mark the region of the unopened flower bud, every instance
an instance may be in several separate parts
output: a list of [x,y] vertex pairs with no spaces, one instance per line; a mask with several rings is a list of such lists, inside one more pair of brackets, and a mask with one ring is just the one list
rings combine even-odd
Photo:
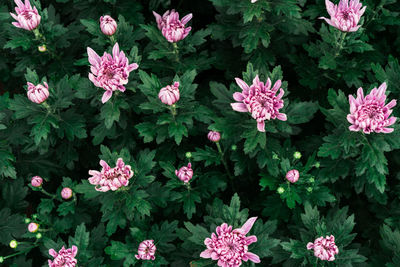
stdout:
[[43,181],[43,179],[42,178],[38,176],[35,176],[31,178],[31,185],[34,187],[40,187],[42,185]]
[[38,51],[41,52],[46,52],[47,50],[47,48],[45,44],[38,46]]
[[49,96],[48,84],[45,82],[43,83],[44,85],[39,84],[35,86],[35,85],[29,82],[26,84],[28,85],[28,89],[27,93],[28,99],[34,103],[40,104],[44,102]]
[[313,165],[317,168],[320,168],[320,162],[317,162]]
[[66,200],[71,198],[73,193],[71,189],[67,187],[66,187],[62,189],[61,194],[62,198]]
[[282,187],[278,187],[277,191],[279,195],[280,194],[283,194],[285,191],[286,190]]
[[42,234],[41,233],[37,233],[36,236],[37,239],[41,239],[42,238]]
[[298,170],[294,169],[289,171],[288,171],[286,175],[286,179],[290,182],[293,183],[297,182],[299,178],[299,174]]
[[210,141],[214,142],[218,142],[220,140],[221,136],[219,132],[215,131],[210,131],[207,136]]
[[192,156],[191,152],[186,152],[185,155],[185,157],[189,159],[189,158],[193,157]]
[[315,181],[315,177],[313,175],[310,179],[309,177],[309,182],[312,183],[316,182]]
[[237,149],[237,145],[232,145],[231,147],[232,151],[236,151]]
[[0,256],[0,263],[3,263],[4,261],[4,257]]
[[105,15],[100,17],[100,27],[103,34],[110,36],[114,34],[115,33],[117,28],[117,24],[115,20],[110,16],[109,15]]
[[279,158],[279,156],[275,153],[273,153],[272,158],[274,160],[278,160]]
[[162,103],[172,106],[174,104],[180,99],[179,82],[174,82],[174,84],[173,85],[169,85],[161,89],[158,95],[158,96]]
[[32,221],[28,218],[25,218],[24,221],[26,224],[30,223]]
[[299,159],[303,156],[302,155],[299,151],[296,151],[293,155],[293,156],[295,159]]
[[313,190],[313,188],[312,187],[308,187],[307,190],[310,194]]
[[11,240],[9,244],[10,247],[14,249],[17,248],[18,244],[19,243],[15,240]]
[[36,220],[38,216],[37,214],[33,214],[32,217],[35,221]]
[[39,227],[40,226],[36,223],[33,222],[29,224],[28,227],[28,231],[32,233],[38,232],[37,231]]
[[181,167],[179,170],[175,170],[175,173],[178,178],[186,184],[187,183],[192,179],[193,175],[193,169],[191,167],[191,163],[187,163],[189,164],[186,166]]

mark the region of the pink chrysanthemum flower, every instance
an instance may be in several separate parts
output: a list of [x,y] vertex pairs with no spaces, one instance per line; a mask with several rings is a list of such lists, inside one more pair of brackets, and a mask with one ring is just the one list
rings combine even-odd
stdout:
[[88,58],[91,65],[91,73],[89,73],[89,78],[95,86],[100,87],[106,90],[102,98],[102,103],[107,102],[111,97],[114,91],[120,90],[119,91],[123,92],[127,89],[123,86],[128,83],[129,72],[138,68],[138,64],[134,63],[129,65],[129,62],[123,51],[120,51],[118,43],[115,43],[112,51],[112,55],[105,52],[101,58],[94,50],[89,47],[87,48]]
[[172,106],[174,104],[180,99],[179,82],[174,82],[174,84],[173,85],[169,85],[165,87],[162,88],[159,93],[158,96],[162,103]]
[[43,179],[42,178],[38,176],[35,176],[31,178],[31,185],[34,187],[40,187],[42,185],[43,181]]
[[105,15],[100,17],[100,27],[103,34],[110,36],[114,34],[115,33],[117,28],[117,24],[115,20],[110,16],[109,15]]
[[348,128],[352,131],[358,131],[362,130],[364,133],[368,134],[372,132],[381,133],[389,133],[393,132],[394,128],[387,128],[395,123],[397,117],[389,117],[392,113],[392,109],[396,104],[396,100],[392,100],[385,106],[386,97],[385,93],[387,86],[384,82],[378,89],[376,88],[372,89],[370,93],[365,97],[362,88],[358,88],[356,100],[352,95],[349,95],[350,110],[350,114],[347,115],[347,119],[352,125]]
[[66,200],[70,199],[73,195],[73,192],[71,188],[67,187],[66,187],[62,189],[61,194],[62,198]]
[[338,247],[337,247],[335,243],[335,239],[333,235],[329,236],[323,237],[322,236],[318,238],[313,242],[315,243],[309,242],[307,245],[307,249],[309,250],[313,249],[315,257],[317,257],[322,260],[333,261],[335,260],[335,255],[339,253]]
[[179,170],[175,170],[175,173],[178,178],[186,184],[187,183],[189,183],[193,176],[193,171],[191,167],[191,163],[187,163],[189,164],[186,166],[181,167]]
[[154,243],[154,240],[145,240],[140,243],[138,249],[138,254],[135,255],[136,259],[141,260],[155,260],[155,257],[156,247]]
[[199,256],[203,258],[210,258],[213,260],[218,260],[218,266],[225,267],[237,267],[242,264],[242,260],[246,262],[250,260],[256,263],[260,263],[260,258],[255,254],[248,251],[248,246],[257,241],[257,236],[252,236],[246,237],[246,234],[249,232],[257,218],[258,217],[252,217],[246,221],[246,223],[240,228],[232,230],[232,227],[225,223],[216,228],[216,234],[212,233],[211,238],[205,238],[204,244],[208,247]]
[[102,168],[101,172],[94,170],[90,170],[89,174],[93,176],[88,179],[91,185],[96,185],[95,189],[98,191],[105,192],[110,190],[115,191],[119,188],[123,186],[128,186],[129,180],[134,174],[132,170],[130,165],[126,165],[120,157],[116,163],[116,167],[112,168],[103,160],[100,160],[100,164]]
[[169,42],[174,43],[184,39],[189,33],[191,31],[191,27],[184,28],[186,24],[191,20],[193,16],[191,13],[187,15],[180,20],[179,19],[179,13],[174,10],[164,12],[162,17],[157,13],[153,11],[153,13],[156,19],[157,25],[159,29],[163,35]]
[[[259,80],[258,74],[254,79],[253,83],[250,87],[242,80],[238,78],[235,78],[237,84],[242,90],[242,92],[237,92],[233,94],[233,99],[240,103],[232,103],[231,106],[235,111],[244,112],[250,112],[253,118],[257,120],[257,127],[259,131],[264,132],[265,130],[265,120],[276,119],[286,121],[287,119],[286,115],[278,111],[285,105],[282,98],[284,91],[281,87],[281,80],[276,81],[271,90],[271,81],[269,78],[265,84]],[[277,96],[276,94],[279,89],[279,93]]]
[[18,28],[22,28],[30,31],[38,27],[39,23],[40,25],[41,18],[36,7],[32,8],[32,7],[29,0],[25,0],[25,4],[20,0],[14,0],[17,6],[15,9],[17,15],[10,13],[10,15],[18,22],[12,22],[13,25]]
[[39,84],[35,86],[35,85],[29,82],[27,82],[28,88],[27,95],[29,100],[35,103],[39,104],[45,101],[49,96],[48,84],[45,82],[43,82],[44,85]]
[[289,182],[294,183],[298,181],[299,177],[299,171],[295,169],[291,169],[293,170],[288,171],[286,175],[286,178]]
[[74,258],[77,254],[78,249],[76,246],[72,246],[72,248],[65,249],[64,245],[61,250],[57,253],[54,249],[49,249],[49,254],[54,257],[54,261],[48,260],[48,263],[49,267],[75,267],[78,261]]
[[356,24],[358,24],[361,17],[365,13],[366,5],[361,10],[362,4],[357,0],[340,0],[339,4],[335,5],[331,2],[329,0],[325,0],[326,8],[328,12],[331,17],[330,19],[323,17],[318,18],[320,19],[324,19],[327,23],[336,28],[344,32],[353,32],[357,31],[361,26]]

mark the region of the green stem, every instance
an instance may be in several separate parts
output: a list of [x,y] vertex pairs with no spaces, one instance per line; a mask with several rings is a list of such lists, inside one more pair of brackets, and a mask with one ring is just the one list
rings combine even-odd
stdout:
[[3,257],[4,260],[21,254],[26,253],[32,249],[33,248],[38,246],[36,245],[31,247],[30,247],[26,249],[20,251]]
[[347,33],[345,32],[340,32],[340,35],[338,44],[337,48],[338,46],[338,49],[336,53],[336,57],[339,56],[340,52],[343,48],[343,44],[345,39],[345,37]]
[[232,189],[235,193],[236,191],[234,187],[234,185],[233,183],[234,179],[229,170],[227,163],[224,158],[224,153],[223,153],[220,145],[219,142],[216,142],[216,144],[218,151],[220,155],[221,160],[223,164],[227,174],[231,181],[231,182]]
[[41,187],[41,190],[40,191],[44,194],[52,198],[53,199],[54,199],[57,197],[49,193]]
[[109,36],[109,37],[112,44],[113,46],[116,42],[116,41],[114,37],[114,35],[113,35]]
[[170,106],[170,111],[173,117],[173,118],[175,122],[175,117],[177,114],[176,105],[174,104]]
[[179,57],[179,49],[177,45],[177,43],[173,43],[173,48],[174,48],[173,52],[175,55],[175,61],[179,63],[180,62]]

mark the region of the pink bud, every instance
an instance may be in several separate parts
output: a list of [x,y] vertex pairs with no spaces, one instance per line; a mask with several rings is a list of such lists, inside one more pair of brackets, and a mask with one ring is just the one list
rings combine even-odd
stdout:
[[27,95],[29,100],[35,103],[39,104],[43,102],[47,99],[49,95],[48,85],[45,81],[44,84],[44,86],[40,84],[39,84],[36,86],[33,84],[29,82],[27,83],[28,87]]
[[158,96],[162,103],[166,104],[171,106],[172,105],[177,102],[180,99],[179,84],[180,86],[179,82],[174,82],[174,84],[173,85],[169,85],[161,89],[158,95]]
[[175,170],[175,173],[178,178],[186,184],[187,183],[192,179],[193,175],[193,170],[191,168],[191,163],[190,163],[186,166],[184,166],[179,169],[180,170]]
[[71,198],[73,193],[71,189],[67,187],[65,188],[63,188],[61,192],[61,195],[63,199],[67,199],[66,200]]
[[288,171],[286,175],[286,179],[290,182],[293,183],[297,182],[299,178],[299,174],[298,170],[294,169],[289,171]]
[[40,187],[42,185],[43,181],[43,179],[42,178],[38,176],[35,176],[31,178],[31,185],[34,187]]
[[29,232],[34,233],[38,230],[39,226],[37,223],[33,223],[33,222],[28,225],[28,230]]
[[217,142],[219,141],[221,136],[219,132],[215,131],[210,131],[207,136],[209,140],[213,142]]
[[15,7],[16,14],[12,13],[9,14],[16,20],[16,22],[12,22],[13,25],[18,28],[22,28],[30,31],[36,29],[40,23],[41,19],[41,17],[38,13],[38,11],[36,7],[32,7],[29,0],[25,0],[25,4],[24,2],[23,4],[21,0],[14,0],[14,1],[17,5],[16,9]]
[[110,16],[108,15],[103,16],[100,17],[100,27],[103,34],[110,36],[114,34],[115,33],[117,28],[117,24],[115,20]]

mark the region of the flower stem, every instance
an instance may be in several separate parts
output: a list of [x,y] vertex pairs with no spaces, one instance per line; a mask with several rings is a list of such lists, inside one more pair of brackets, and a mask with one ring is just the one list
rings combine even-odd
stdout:
[[25,249],[15,253],[3,257],[4,260],[21,254],[26,253],[30,250],[35,247],[37,247],[37,245],[31,247],[29,247]]
[[112,35],[109,37],[112,44],[113,46],[116,42],[116,41],[114,37],[114,35]]
[[177,114],[176,105],[174,104],[170,106],[170,111],[173,117],[173,118],[175,122],[175,117]]
[[44,194],[52,198],[52,199],[56,199],[54,198],[57,197],[49,193],[44,189],[41,187],[40,191]]
[[343,44],[345,39],[346,33],[347,32],[340,32],[339,40],[337,44],[338,44],[337,47],[338,50],[337,51],[335,56],[337,56],[335,57],[339,56],[340,52],[343,48]]
[[220,155],[221,160],[224,166],[228,176],[232,182],[232,188],[233,186],[233,181],[234,179],[229,170],[227,163],[224,158],[224,153],[223,153],[220,145],[219,142],[216,142],[216,144],[218,151]]
[[174,48],[173,52],[175,55],[175,61],[179,63],[180,62],[179,57],[179,49],[177,45],[177,43],[173,43],[173,48]]

